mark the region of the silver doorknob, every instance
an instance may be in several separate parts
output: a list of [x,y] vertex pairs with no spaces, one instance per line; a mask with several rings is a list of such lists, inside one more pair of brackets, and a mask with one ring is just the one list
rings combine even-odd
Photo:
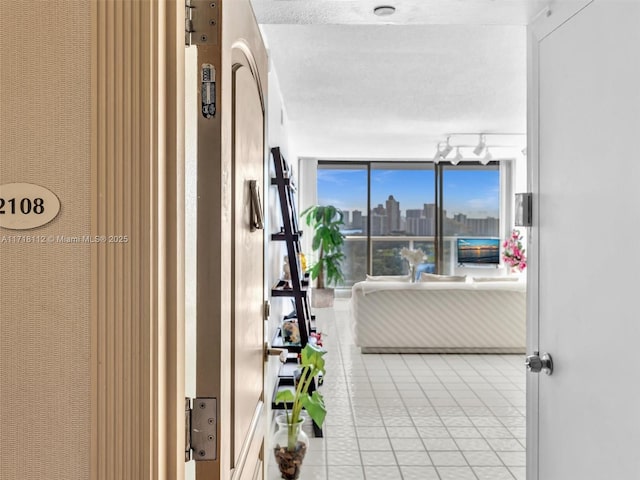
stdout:
[[534,352],[533,355],[527,356],[525,363],[527,370],[533,373],[537,373],[542,372],[548,375],[551,375],[553,371],[553,362],[551,357],[548,353],[544,353],[541,357],[538,352]]

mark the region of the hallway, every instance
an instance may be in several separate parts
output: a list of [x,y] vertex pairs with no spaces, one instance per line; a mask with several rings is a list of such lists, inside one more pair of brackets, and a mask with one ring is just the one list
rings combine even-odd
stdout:
[[[325,438],[313,438],[308,424],[307,431],[311,439],[310,451],[304,461],[301,480],[378,480],[525,480],[525,369],[522,357],[518,355],[362,355],[354,345],[349,322],[349,299],[337,299],[333,309],[317,309],[318,330],[323,332],[324,345],[327,350],[327,375],[322,389],[328,412],[324,428]],[[269,458],[269,480],[277,480],[279,476],[274,460]],[[401,322],[398,318],[398,334],[412,334],[401,330]]]

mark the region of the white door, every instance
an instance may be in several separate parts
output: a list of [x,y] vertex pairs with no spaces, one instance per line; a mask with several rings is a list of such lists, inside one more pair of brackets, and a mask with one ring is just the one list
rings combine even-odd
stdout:
[[640,385],[636,350],[640,342],[640,320],[638,312],[640,257],[635,250],[640,223],[640,161],[638,140],[640,133],[640,2],[596,0],[533,46],[533,70],[537,72],[537,90],[538,126],[532,127],[534,196],[537,214],[532,232],[538,259],[530,271],[531,312],[539,317],[538,331],[529,330],[538,340],[538,350],[551,354],[555,366],[551,376],[530,373],[528,446],[530,450],[528,480],[631,480],[640,478]]

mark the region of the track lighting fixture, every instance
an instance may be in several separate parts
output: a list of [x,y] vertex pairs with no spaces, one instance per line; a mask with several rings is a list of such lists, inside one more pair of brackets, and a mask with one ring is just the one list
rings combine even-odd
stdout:
[[453,148],[450,144],[450,137],[447,137],[446,144],[442,151],[441,152],[441,158],[444,159],[451,152]]
[[[523,149],[523,142],[519,140],[512,142],[503,139],[504,136],[525,137],[525,134],[513,133],[488,133],[450,133],[446,135],[446,139],[437,143],[437,149],[434,157],[433,162],[437,164],[445,160],[453,165],[457,165],[462,162],[477,162],[483,165],[486,165],[493,161],[508,160],[515,160],[518,156],[518,152],[527,157],[526,145]],[[473,136],[479,139],[477,145],[472,141],[465,141],[465,136]],[[499,149],[498,159],[495,159],[489,149]],[[455,148],[455,155],[450,159],[446,158]],[[468,152],[468,157],[464,156],[463,151]],[[487,143],[487,138],[493,139]],[[472,151],[476,158],[471,155]]]
[[474,148],[473,153],[477,156],[479,156],[485,148],[486,144],[485,140],[485,136],[481,133],[479,136],[479,141],[478,145]]
[[463,159],[463,157],[460,151],[460,147],[456,147],[456,154],[454,158],[455,159],[450,160],[451,164],[456,165]]

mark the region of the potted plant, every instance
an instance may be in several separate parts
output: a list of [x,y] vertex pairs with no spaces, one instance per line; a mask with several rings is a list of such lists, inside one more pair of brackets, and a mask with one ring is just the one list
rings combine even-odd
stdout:
[[333,206],[322,206],[316,205],[308,208],[300,214],[304,217],[306,224],[313,228],[312,249],[317,252],[317,261],[310,266],[310,277],[317,281],[312,297],[312,307],[329,307],[333,305],[334,293],[334,288],[326,288],[327,285],[336,284],[344,280],[341,265],[344,255],[342,248],[344,244],[344,237],[339,228],[344,225],[342,211]]
[[[299,478],[301,466],[309,443],[308,437],[302,429],[304,419],[301,415],[303,407],[309,416],[318,426],[322,426],[326,413],[323,397],[317,390],[309,393],[314,377],[325,373],[323,354],[327,353],[322,349],[308,344],[301,351],[301,362],[294,391],[288,389],[279,391],[275,399],[276,404],[284,403],[285,407],[285,414],[277,416],[276,421],[279,428],[274,439],[274,454],[280,470],[282,478],[292,480]],[[290,412],[286,407],[289,403],[291,407]]]
[[411,282],[417,282],[416,273],[416,268],[421,262],[427,258],[426,255],[422,249],[411,249],[404,247],[400,253],[403,258],[406,259],[409,265],[409,273]]

